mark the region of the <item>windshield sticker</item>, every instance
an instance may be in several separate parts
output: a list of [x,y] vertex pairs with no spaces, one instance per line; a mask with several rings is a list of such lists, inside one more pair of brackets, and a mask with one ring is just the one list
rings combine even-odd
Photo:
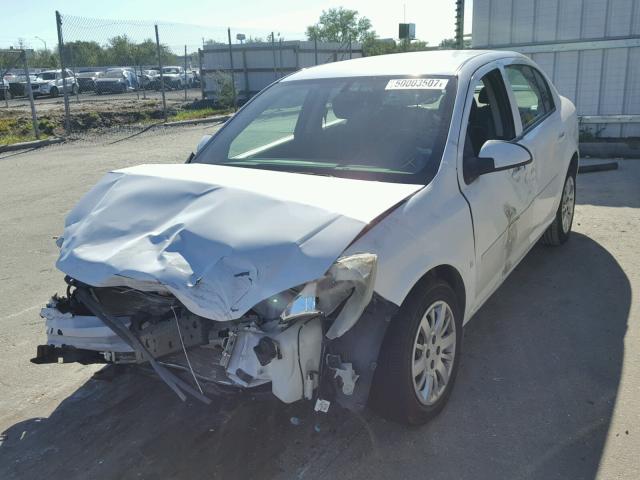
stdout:
[[448,82],[448,79],[429,78],[419,78],[415,79],[393,79],[388,82],[384,90],[397,90],[416,89],[437,90],[441,90],[445,88]]

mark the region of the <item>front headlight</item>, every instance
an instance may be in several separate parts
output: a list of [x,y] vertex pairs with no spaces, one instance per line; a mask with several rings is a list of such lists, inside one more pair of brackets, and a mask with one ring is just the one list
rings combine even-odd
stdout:
[[327,333],[327,337],[331,339],[340,337],[355,324],[372,298],[377,268],[377,255],[368,253],[362,253],[340,258],[333,264],[322,278],[308,283],[301,288],[294,290],[288,290],[263,301],[254,307],[254,311],[265,318],[279,318],[284,322],[289,322],[303,318],[320,314],[327,316],[332,314],[340,307],[342,307]]

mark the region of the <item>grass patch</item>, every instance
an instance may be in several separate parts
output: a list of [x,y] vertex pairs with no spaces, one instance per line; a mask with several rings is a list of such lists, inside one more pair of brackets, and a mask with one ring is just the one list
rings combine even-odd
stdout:
[[205,118],[212,116],[221,114],[228,113],[229,110],[222,109],[206,108],[199,109],[181,110],[172,115],[168,117],[168,122],[178,121],[198,119]]
[[[17,118],[7,118],[5,119],[0,119],[0,146],[10,145],[12,144],[36,140],[30,119],[29,120]],[[39,120],[40,139],[44,139],[50,137],[53,131],[48,119]]]

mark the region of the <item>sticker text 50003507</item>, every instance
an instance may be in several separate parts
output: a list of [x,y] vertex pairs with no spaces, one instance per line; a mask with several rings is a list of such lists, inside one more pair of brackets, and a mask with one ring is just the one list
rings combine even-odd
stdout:
[[385,88],[387,90],[416,89],[441,90],[445,88],[448,82],[448,79],[431,78],[414,78],[412,79],[393,79],[388,82]]

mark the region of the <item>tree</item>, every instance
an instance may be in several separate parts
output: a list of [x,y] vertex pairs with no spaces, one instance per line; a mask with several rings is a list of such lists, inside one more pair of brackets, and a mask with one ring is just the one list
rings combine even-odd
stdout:
[[105,58],[104,50],[97,42],[91,41],[75,41],[65,43],[64,54],[66,66],[72,67],[79,66],[96,66],[101,65]]
[[[444,39],[440,42],[439,47],[439,48],[444,49],[457,49],[457,42],[455,38],[447,38],[449,39]],[[463,48],[467,49],[471,48],[471,40],[469,39],[464,39],[463,42],[464,47]]]
[[318,23],[307,27],[306,36],[311,40],[342,43],[346,44],[350,41],[363,43],[374,40],[376,35],[372,29],[372,25],[369,19],[365,17],[359,17],[358,11],[346,9],[340,7],[330,9],[322,12]]
[[428,42],[419,40],[410,41],[407,39],[403,39],[405,40],[400,41],[398,45],[398,52],[424,51],[429,49]]
[[392,39],[385,39],[371,38],[364,41],[362,47],[364,56],[372,56],[390,54],[397,52],[397,46],[396,42]]
[[59,57],[57,53],[57,49],[54,51],[41,49],[29,53],[27,57],[28,61],[28,65],[31,67],[46,68],[54,69],[59,67]]

